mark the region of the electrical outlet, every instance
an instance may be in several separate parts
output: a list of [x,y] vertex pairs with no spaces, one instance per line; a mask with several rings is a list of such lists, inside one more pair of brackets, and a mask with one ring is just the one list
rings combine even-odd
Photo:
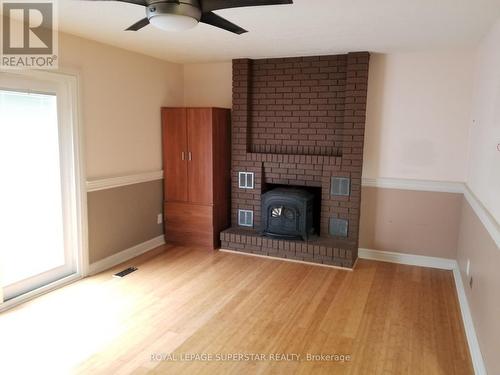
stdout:
[[469,285],[472,290],[473,284],[473,277],[471,276],[469,280]]
[[466,275],[469,276],[470,274],[470,259],[467,259],[466,268]]
[[163,222],[163,214],[158,214],[157,217],[157,224],[162,224]]

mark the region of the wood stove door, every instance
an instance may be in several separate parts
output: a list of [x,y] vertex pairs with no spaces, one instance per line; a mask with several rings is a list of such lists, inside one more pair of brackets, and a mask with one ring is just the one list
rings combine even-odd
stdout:
[[272,204],[269,208],[268,215],[268,226],[267,231],[274,234],[295,236],[300,234],[300,225],[299,214],[298,210],[294,207],[287,205]]

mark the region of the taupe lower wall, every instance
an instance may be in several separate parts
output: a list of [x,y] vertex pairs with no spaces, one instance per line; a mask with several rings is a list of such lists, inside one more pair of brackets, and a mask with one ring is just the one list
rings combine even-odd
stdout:
[[[500,342],[500,273],[498,268],[500,264],[500,251],[491,237],[467,201],[463,198],[462,212],[459,232],[458,249],[458,261],[468,301],[481,350],[488,374],[500,374],[500,358],[499,354]],[[468,258],[470,262],[470,275],[473,279],[473,287],[469,287],[469,278],[466,274],[466,267]]]
[[163,234],[163,228],[161,224],[157,224],[157,215],[162,213],[163,181],[154,181],[98,191],[88,193],[88,219],[89,241],[89,261],[93,263],[100,260]]
[[[362,196],[360,232],[360,247],[370,249],[455,259],[457,252],[457,241],[459,230],[462,201],[462,194],[404,190],[368,187],[362,187]],[[88,193],[89,241],[89,256],[92,263],[163,234],[163,226],[157,224],[157,214],[162,213],[162,180],[148,182]]]
[[[462,194],[405,190],[369,187],[363,186],[362,191],[360,234],[360,247],[379,250],[455,259],[457,254],[457,241],[459,230],[462,202]],[[163,234],[163,227],[156,222],[157,214],[162,213],[162,181],[160,180],[88,193],[89,239],[90,262],[92,263]]]
[[457,241],[461,210],[462,194],[391,189],[387,189],[372,187],[362,187],[362,195],[360,229],[360,247],[371,249],[453,259],[456,258]]

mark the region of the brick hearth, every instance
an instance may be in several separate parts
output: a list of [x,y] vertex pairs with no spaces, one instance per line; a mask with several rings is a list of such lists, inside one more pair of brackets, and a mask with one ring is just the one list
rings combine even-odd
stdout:
[[[348,267],[352,267],[357,259],[363,151],[369,57],[365,51],[345,55],[255,60],[241,59],[233,61],[232,165],[232,192],[231,211],[232,227],[221,233],[222,248],[245,252]],[[321,191],[320,234],[306,242],[275,239],[260,236],[259,231],[261,219],[261,194],[267,190],[267,184],[319,187]],[[331,195],[332,177],[344,177],[350,179],[350,196]],[[331,235],[330,219],[339,219],[347,221],[347,232],[345,236]],[[254,172],[254,189],[243,189],[239,187],[239,172]],[[253,224],[249,227],[240,227],[238,221],[239,210],[253,211]]]

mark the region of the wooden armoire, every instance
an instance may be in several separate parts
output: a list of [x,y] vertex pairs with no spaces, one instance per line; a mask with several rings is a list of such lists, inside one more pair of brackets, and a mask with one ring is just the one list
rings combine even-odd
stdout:
[[195,245],[212,249],[219,247],[219,232],[229,226],[230,168],[230,110],[219,108],[162,108],[162,128],[164,179],[164,218],[166,241],[182,245]]

